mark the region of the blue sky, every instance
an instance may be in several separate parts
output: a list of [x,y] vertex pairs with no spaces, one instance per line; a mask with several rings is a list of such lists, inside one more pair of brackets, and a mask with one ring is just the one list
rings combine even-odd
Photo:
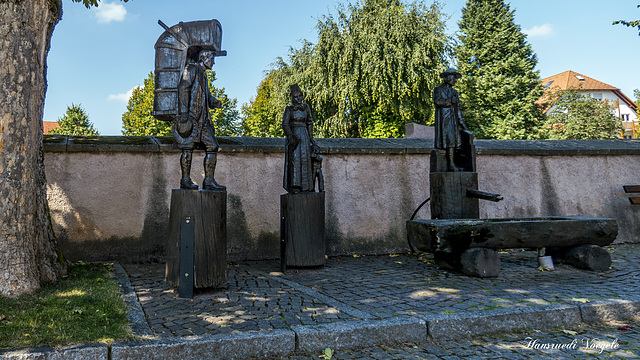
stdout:
[[[103,0],[99,8],[85,9],[82,5],[63,0],[63,18],[54,31],[48,62],[48,88],[46,97],[44,120],[55,121],[63,115],[68,105],[81,103],[101,135],[120,135],[122,126],[121,119],[131,90],[143,81],[154,66],[154,44],[164,30],[157,24],[158,19],[171,26],[181,21],[219,19],[223,29],[222,49],[229,51],[227,56],[216,58],[217,87],[224,87],[228,96],[238,99],[238,106],[249,101],[270,65],[279,56],[285,57],[290,47],[299,47],[301,39],[316,40],[315,24],[322,15],[335,12],[336,5],[347,0],[237,0],[231,1],[209,0],[131,0],[126,3],[113,0]],[[521,26],[538,57],[541,79],[568,70],[575,71],[617,87],[633,99],[633,89],[640,88],[640,71],[636,68],[640,57],[640,37],[637,30],[618,25],[612,26],[612,20],[640,18],[640,9],[636,9],[637,1],[553,0],[514,0],[509,3],[516,12],[516,22]],[[448,33],[456,33],[464,0],[442,0],[443,10],[449,16]]]

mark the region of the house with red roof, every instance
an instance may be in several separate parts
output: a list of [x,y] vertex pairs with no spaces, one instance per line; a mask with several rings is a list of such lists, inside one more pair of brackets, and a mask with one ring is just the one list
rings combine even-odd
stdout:
[[50,134],[50,131],[56,129],[60,128],[60,127],[57,121],[43,121],[43,133],[47,135]]
[[590,96],[598,100],[605,101],[611,105],[615,116],[620,119],[625,129],[624,136],[626,138],[640,137],[640,123],[638,123],[637,111],[638,105],[627,96],[618,88],[576,72],[569,70],[541,80],[545,90],[560,90],[575,89],[580,93]]

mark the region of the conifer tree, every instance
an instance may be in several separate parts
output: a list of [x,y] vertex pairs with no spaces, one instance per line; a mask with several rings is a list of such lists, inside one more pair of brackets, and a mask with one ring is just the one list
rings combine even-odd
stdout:
[[458,45],[454,51],[459,72],[463,75],[458,84],[458,88],[461,92],[461,102],[466,123],[478,138],[509,139],[531,139],[538,137],[538,130],[542,123],[541,111],[535,103],[543,94],[538,71],[534,70],[537,64],[537,58],[520,27],[514,21],[514,11],[502,0],[467,0],[459,24]]
[[79,105],[72,104],[71,106],[67,106],[66,114],[57,120],[59,127],[50,131],[51,134],[60,135],[89,136],[95,136],[100,135],[98,131],[94,129],[93,125],[89,120],[89,116],[79,103]]

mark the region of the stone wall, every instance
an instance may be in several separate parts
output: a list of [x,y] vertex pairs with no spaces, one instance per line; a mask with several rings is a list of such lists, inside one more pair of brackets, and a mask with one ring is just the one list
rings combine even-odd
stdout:
[[[78,138],[48,135],[45,139],[45,159],[49,202],[56,233],[63,251],[69,259],[98,260],[162,260],[167,229],[171,188],[178,186],[179,175],[178,152],[172,149],[170,138],[126,137]],[[499,203],[480,202],[481,217],[512,217],[566,215],[580,215],[617,218],[620,230],[617,242],[637,242],[640,229],[640,207],[631,206],[621,186],[627,184],[640,184],[640,142],[630,140],[594,141],[500,141],[476,140],[479,189],[503,194],[505,200]],[[429,196],[428,170],[432,139],[318,139],[324,155],[323,168],[326,184],[327,254],[380,254],[408,251],[404,224],[417,206]],[[282,184],[284,140],[280,138],[221,138],[216,179],[228,187],[228,221],[229,253],[231,260],[277,258],[279,254],[279,195],[283,193]],[[202,183],[202,153],[195,153],[192,170],[194,181]],[[418,212],[418,218],[430,218],[429,205]]]

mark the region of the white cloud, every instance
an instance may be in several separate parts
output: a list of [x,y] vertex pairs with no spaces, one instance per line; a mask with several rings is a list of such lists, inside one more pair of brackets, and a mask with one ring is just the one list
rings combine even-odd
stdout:
[[112,100],[119,101],[127,103],[129,100],[131,96],[134,89],[138,87],[139,86],[136,86],[124,93],[112,94],[107,95],[107,100]]
[[549,37],[555,35],[555,33],[551,24],[546,23],[542,25],[536,25],[531,28],[527,29],[522,30],[527,36],[532,37]]
[[127,14],[125,7],[120,3],[114,3],[100,2],[98,6],[95,10],[95,15],[99,23],[109,23],[113,21],[117,21],[119,22],[124,20]]

